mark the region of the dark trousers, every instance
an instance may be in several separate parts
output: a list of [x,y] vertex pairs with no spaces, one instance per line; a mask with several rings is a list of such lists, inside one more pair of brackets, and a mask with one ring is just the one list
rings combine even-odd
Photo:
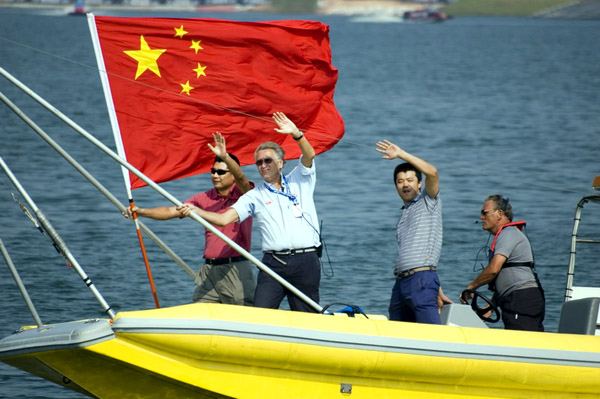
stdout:
[[395,321],[402,321],[435,324],[441,324],[437,301],[440,285],[436,271],[422,271],[401,279],[396,279],[392,292],[389,308],[389,319]]
[[545,301],[540,289],[536,287],[517,290],[507,296],[500,298],[499,305],[502,311],[502,320],[506,329],[516,330],[539,331],[544,331],[543,321],[545,316]]
[[[316,251],[312,252],[286,255],[277,255],[265,253],[263,257],[262,262],[279,275],[315,302],[319,303],[320,263]],[[290,309],[295,311],[314,312],[318,312],[284,287],[273,278],[261,270],[258,275],[254,301],[254,306],[274,309],[278,309],[284,297],[287,297]]]

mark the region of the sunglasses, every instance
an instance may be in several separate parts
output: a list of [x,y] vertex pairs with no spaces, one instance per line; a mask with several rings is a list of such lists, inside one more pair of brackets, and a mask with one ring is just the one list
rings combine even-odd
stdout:
[[224,175],[230,171],[228,170],[218,169],[212,168],[211,170],[211,174],[215,174],[215,173],[220,176]]
[[255,163],[257,166],[261,166],[263,163],[267,165],[271,164],[274,160],[272,158],[268,157],[266,158],[260,159],[255,162]]

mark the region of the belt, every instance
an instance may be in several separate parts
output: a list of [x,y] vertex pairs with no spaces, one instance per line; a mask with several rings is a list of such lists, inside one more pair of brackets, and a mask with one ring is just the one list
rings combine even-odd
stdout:
[[204,258],[205,264],[214,265],[219,265],[228,264],[245,260],[246,259],[242,256],[235,256],[237,257],[219,258]]
[[435,271],[437,267],[433,266],[423,266],[425,267],[420,267],[414,268],[398,273],[395,274],[396,278],[398,279],[402,279],[410,276],[418,272],[427,271]]
[[280,251],[265,251],[265,253],[277,255],[292,255],[296,254],[314,252],[317,250],[316,247],[306,247],[308,248],[292,249]]

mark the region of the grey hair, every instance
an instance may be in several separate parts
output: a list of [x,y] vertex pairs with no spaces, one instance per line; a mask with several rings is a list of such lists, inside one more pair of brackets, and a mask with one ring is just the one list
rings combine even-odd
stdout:
[[258,152],[262,150],[268,149],[272,149],[275,153],[276,157],[278,158],[277,160],[285,161],[285,153],[282,147],[276,143],[269,141],[270,142],[265,142],[259,145],[255,151],[254,155],[256,160]]
[[496,195],[491,195],[486,198],[484,202],[492,201],[494,204],[496,210],[501,210],[512,223],[513,218],[513,214],[512,207],[509,201],[509,198],[498,194],[494,194]]

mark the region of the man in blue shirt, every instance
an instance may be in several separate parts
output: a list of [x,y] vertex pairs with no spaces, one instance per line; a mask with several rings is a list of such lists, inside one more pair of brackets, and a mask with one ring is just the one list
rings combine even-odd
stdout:
[[[399,195],[404,203],[402,215],[397,224],[398,255],[394,272],[396,279],[392,292],[389,308],[390,320],[440,324],[439,308],[445,303],[452,303],[443,293],[436,271],[441,251],[442,241],[442,205],[439,193],[439,178],[437,169],[427,162],[405,151],[391,142],[386,140],[376,143],[376,151],[383,153],[382,159],[401,159],[407,162],[397,166],[394,171],[394,182]],[[425,187],[422,192],[422,173],[426,176]]]
[[[245,194],[225,212],[221,213],[208,212],[186,204],[180,210],[186,217],[192,210],[207,221],[218,226],[222,226],[252,217],[262,236],[263,263],[314,301],[319,302],[320,263],[316,248],[320,245],[317,214],[313,199],[316,177],[314,160],[316,153],[301,131],[282,113],[278,112],[272,117],[279,127],[274,130],[282,134],[290,134],[300,147],[302,155],[297,166],[286,176],[281,173],[285,162],[283,149],[277,143],[267,142],[262,144],[255,150],[255,159],[258,170],[264,182]],[[287,296],[291,310],[313,312],[317,311],[289,291],[269,275],[261,270],[258,276],[254,306],[278,309],[283,298]]]

